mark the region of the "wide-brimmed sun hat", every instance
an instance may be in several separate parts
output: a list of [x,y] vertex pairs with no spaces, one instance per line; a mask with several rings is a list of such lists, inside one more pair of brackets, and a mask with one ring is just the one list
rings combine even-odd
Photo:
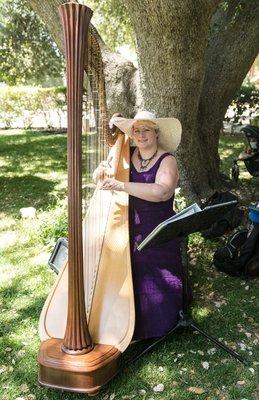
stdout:
[[159,145],[165,150],[171,152],[176,150],[181,140],[181,136],[182,130],[181,124],[179,120],[175,118],[156,118],[155,114],[151,112],[147,111],[138,111],[138,112],[133,119],[128,119],[120,117],[112,117],[111,123],[118,127],[120,130],[129,136],[132,136],[132,127],[136,121],[150,121],[154,123],[158,126],[159,130],[159,134],[158,141]]

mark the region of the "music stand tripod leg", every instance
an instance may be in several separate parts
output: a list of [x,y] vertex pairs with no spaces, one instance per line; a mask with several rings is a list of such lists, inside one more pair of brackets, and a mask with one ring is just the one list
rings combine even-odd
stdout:
[[188,259],[187,255],[188,243],[188,237],[184,237],[182,243],[183,279],[183,309],[179,312],[180,318],[177,325],[177,328],[191,328],[195,331],[197,331],[216,345],[224,350],[244,364],[248,365],[247,361],[243,358],[236,352],[231,349],[198,327],[192,319],[188,318],[187,314],[188,306],[188,296],[189,280]]
[[138,360],[139,359],[149,351],[155,347],[156,345],[160,343],[173,333],[178,327],[178,325],[177,325],[169,331],[166,335],[154,340],[150,345],[147,345],[147,347],[143,349],[140,353],[133,357],[129,360],[129,364],[130,364]]
[[197,326],[192,320],[189,326],[195,331],[197,331],[212,342],[217,346],[221,348],[227,352],[233,357],[237,359],[241,362],[246,365],[249,363],[236,352],[231,349],[216,339],[212,336],[208,334]]

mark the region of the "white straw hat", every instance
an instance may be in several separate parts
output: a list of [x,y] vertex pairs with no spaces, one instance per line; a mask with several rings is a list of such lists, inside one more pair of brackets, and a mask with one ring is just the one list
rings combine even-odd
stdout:
[[139,120],[147,121],[151,121],[155,123],[159,128],[159,133],[158,142],[161,147],[165,150],[171,152],[176,150],[181,140],[181,135],[182,129],[181,124],[179,120],[175,118],[156,118],[155,114],[148,111],[139,111],[133,119],[128,119],[120,117],[113,117],[110,122],[112,124],[116,126],[123,132],[129,136],[132,136],[132,127],[135,122]]

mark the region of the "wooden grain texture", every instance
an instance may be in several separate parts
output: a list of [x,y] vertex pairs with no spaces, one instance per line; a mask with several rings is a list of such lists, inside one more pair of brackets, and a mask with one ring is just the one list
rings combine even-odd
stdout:
[[82,104],[83,80],[85,57],[87,50],[87,31],[92,13],[90,9],[85,6],[75,3],[67,3],[59,8],[60,15],[64,33],[66,62],[67,68],[67,97],[68,119],[68,221],[69,228],[68,239],[68,261],[69,267],[68,310],[66,331],[63,346],[64,351],[71,352],[86,352],[91,350],[92,346],[91,338],[87,327],[84,297],[83,270],[82,216],[82,152],[81,148],[82,120]]
[[86,354],[82,354],[77,356],[67,354],[62,351],[62,339],[52,339],[43,342],[38,357],[38,361],[40,366],[39,375],[39,384],[52,388],[65,390],[74,392],[92,394],[96,394],[104,384],[108,382],[118,371],[120,363],[120,358],[121,354],[114,346],[104,345],[96,345],[92,351]]

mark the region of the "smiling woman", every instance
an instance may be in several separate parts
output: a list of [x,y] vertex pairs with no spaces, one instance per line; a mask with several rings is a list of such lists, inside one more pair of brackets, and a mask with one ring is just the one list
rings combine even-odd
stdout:
[[[158,146],[157,142],[159,129],[155,124],[148,121],[138,121],[134,123],[132,130],[132,134],[135,143],[138,147],[138,158],[140,162],[140,170],[145,170],[156,156],[158,152]],[[143,153],[147,147],[152,147],[152,144],[155,148],[155,152],[148,158],[144,158],[141,154],[141,148]]]
[[180,141],[181,133],[181,126],[178,120],[174,118],[164,118],[156,119],[152,113],[144,111],[137,114],[134,120],[127,120],[123,118],[113,118],[112,121],[121,131],[129,135],[132,139],[136,147],[132,149],[131,157],[132,167],[138,172],[149,172],[148,168],[152,168],[159,160],[159,165],[155,175],[154,182],[150,180],[143,182],[130,182],[124,183],[111,178],[106,177],[102,183],[102,189],[115,190],[121,190],[127,192],[130,196],[135,196],[144,200],[153,202],[157,202],[169,200],[173,196],[178,180],[178,172],[176,160],[167,150],[172,151],[176,149]]
[[174,192],[178,182],[178,171],[175,157],[170,153],[178,147],[181,136],[181,124],[176,118],[157,118],[150,112],[144,111],[138,113],[134,119],[113,118],[111,122],[124,133],[130,136],[135,146],[131,148],[130,177],[130,182],[122,182],[108,176],[109,166],[100,166],[99,175],[103,179],[100,186],[102,190],[112,190],[123,191],[129,194],[129,217],[131,257],[136,317],[134,339],[145,339],[163,336],[176,325],[182,304],[182,270],[179,240],[173,240],[159,247],[154,247],[138,252],[137,245],[161,222],[174,214],[173,207]]

